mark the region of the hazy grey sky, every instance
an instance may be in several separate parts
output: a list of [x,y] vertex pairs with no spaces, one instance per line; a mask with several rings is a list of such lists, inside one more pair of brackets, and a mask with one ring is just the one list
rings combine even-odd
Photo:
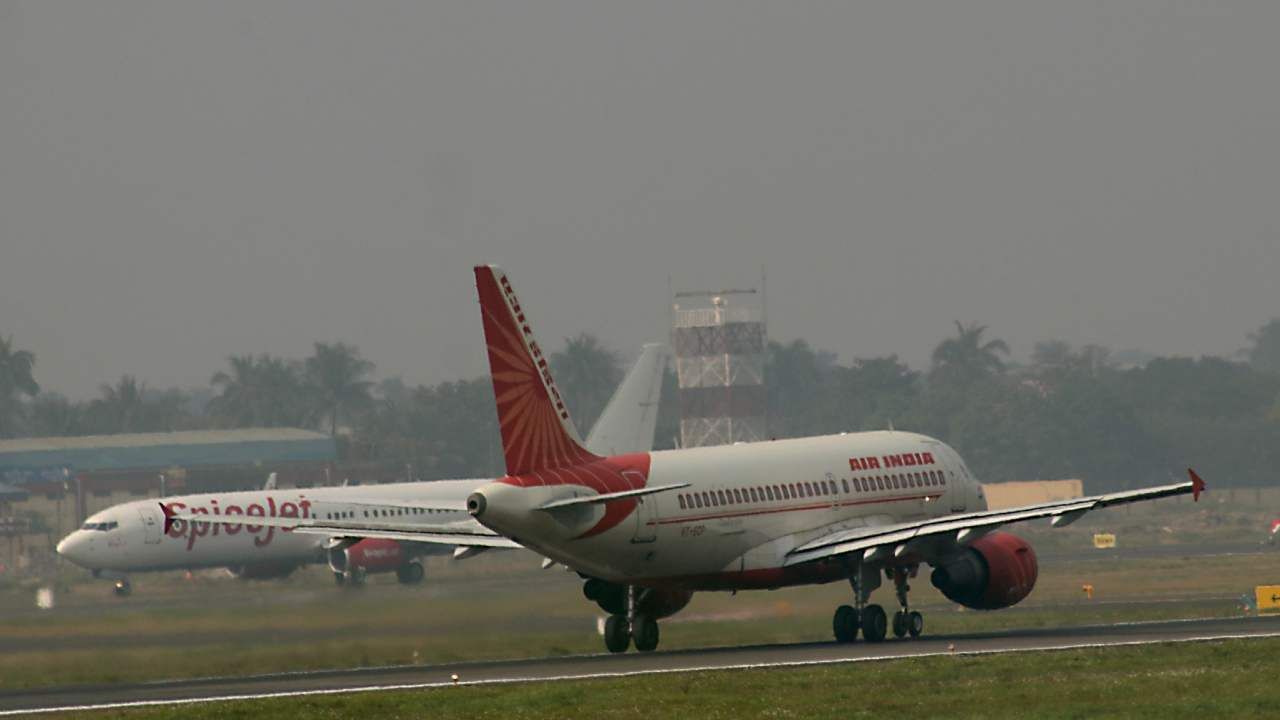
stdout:
[[20,2],[0,1],[0,332],[36,353],[42,385],[80,397],[127,371],[156,386],[204,384],[228,354],[264,351],[302,357],[315,339],[353,341],[387,374],[423,383],[479,374],[486,370],[470,266],[498,261],[511,273],[548,345],[586,329],[624,350],[665,334],[667,277],[678,286],[749,284],[767,266],[772,337],[803,337],[848,358],[895,352],[920,367],[955,319],[983,321],[1024,355],[1035,340],[1053,338],[1178,354],[1226,353],[1246,344],[1246,333],[1280,312],[1280,2],[507,2]]

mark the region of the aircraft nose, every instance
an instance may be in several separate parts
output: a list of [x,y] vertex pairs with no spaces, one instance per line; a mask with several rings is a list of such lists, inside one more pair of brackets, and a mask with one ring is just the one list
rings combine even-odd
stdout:
[[58,543],[55,549],[58,554],[79,565],[87,566],[89,544],[82,531],[75,531],[64,538]]

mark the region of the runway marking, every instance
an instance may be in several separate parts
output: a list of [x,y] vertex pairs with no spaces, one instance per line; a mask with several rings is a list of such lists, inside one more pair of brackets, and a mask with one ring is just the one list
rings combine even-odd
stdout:
[[1111,643],[1071,643],[1040,647],[920,652],[908,654],[718,665],[559,675],[500,678],[454,682],[450,680],[427,682],[239,694],[191,698],[130,701],[0,711],[0,717],[61,712],[85,711],[270,699],[473,686],[597,679],[613,679],[646,675],[779,668],[791,668],[947,656],[975,656],[1011,653],[1064,651],[1068,650],[1252,639],[1280,638],[1280,631],[1263,633],[1210,635],[1184,638],[1134,640]]

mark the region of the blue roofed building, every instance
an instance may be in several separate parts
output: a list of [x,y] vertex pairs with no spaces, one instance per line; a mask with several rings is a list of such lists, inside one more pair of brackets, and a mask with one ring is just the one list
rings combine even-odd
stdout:
[[336,441],[326,434],[294,428],[257,428],[95,436],[30,438],[0,440],[0,482],[34,493],[52,496],[75,493],[78,516],[84,518],[86,494],[104,496],[125,490],[134,494],[221,491],[261,487],[268,473],[277,472],[283,485],[313,485],[324,481],[325,472],[337,459]]

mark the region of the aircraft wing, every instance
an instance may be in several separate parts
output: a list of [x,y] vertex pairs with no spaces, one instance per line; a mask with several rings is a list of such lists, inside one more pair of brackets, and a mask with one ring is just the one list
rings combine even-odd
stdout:
[[659,343],[648,343],[643,346],[641,355],[616,390],[585,441],[587,449],[598,455],[607,456],[650,451],[653,446],[661,390],[667,359],[667,347]]
[[863,559],[870,561],[890,554],[895,557],[905,554],[911,541],[949,536],[958,544],[967,544],[1000,525],[1040,518],[1050,518],[1054,527],[1063,527],[1092,510],[1118,505],[1191,493],[1196,500],[1206,485],[1194,470],[1188,469],[1190,481],[1174,484],[1004,509],[949,515],[917,521],[837,531],[806,542],[789,553],[783,565],[790,566],[823,559],[860,553]]
[[177,522],[219,523],[225,525],[250,525],[272,527],[299,533],[321,535],[331,538],[365,539],[373,538],[468,547],[501,548],[519,548],[523,546],[490,530],[472,519],[443,523],[427,522],[413,510],[440,509],[425,504],[366,501],[341,502],[342,507],[374,508],[351,513],[352,517],[325,519],[325,503],[316,503],[312,508],[314,516],[310,518],[211,515],[184,510],[172,513],[162,502],[161,507],[165,515],[164,528],[165,534]]

